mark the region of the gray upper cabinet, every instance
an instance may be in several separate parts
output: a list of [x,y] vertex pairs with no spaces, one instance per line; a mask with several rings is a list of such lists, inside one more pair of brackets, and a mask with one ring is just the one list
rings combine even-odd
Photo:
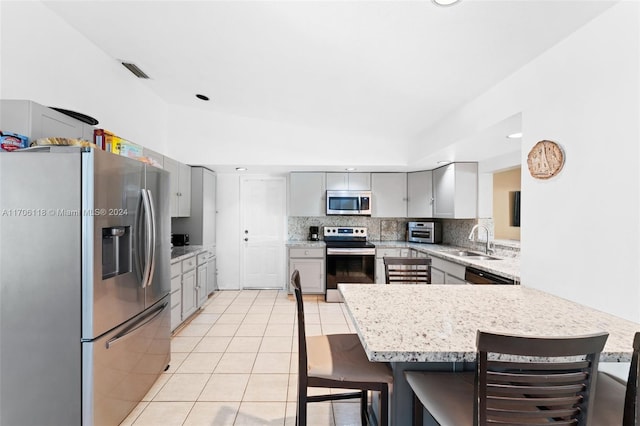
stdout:
[[371,174],[359,172],[357,173],[348,173],[326,172],[326,190],[371,190]]
[[407,217],[407,173],[371,173],[372,203],[372,217]]
[[326,216],[326,205],[325,172],[291,172],[289,178],[289,216]]
[[407,174],[407,217],[414,218],[433,218],[433,172],[429,170],[430,171],[411,172]]
[[434,214],[434,218],[447,218],[468,219],[477,217],[478,172],[477,163],[452,163],[450,164],[433,170]]
[[171,217],[185,217],[190,216],[191,200],[191,176],[190,167],[168,157],[164,157],[164,167],[170,174],[170,205]]
[[0,129],[4,131],[16,133],[29,137],[30,142],[40,138],[49,137],[58,137],[76,139],[81,139],[93,142],[93,133],[94,127],[81,121],[47,107],[31,101],[25,100],[2,100],[0,103]]
[[185,218],[175,219],[172,223],[172,231],[175,233],[188,233],[190,238],[190,244],[211,247],[216,245],[216,176],[214,172],[204,167],[195,166],[190,168],[191,178],[190,216]]

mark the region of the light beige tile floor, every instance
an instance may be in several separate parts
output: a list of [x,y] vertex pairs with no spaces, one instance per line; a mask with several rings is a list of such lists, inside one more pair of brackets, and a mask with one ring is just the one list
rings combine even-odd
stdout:
[[[297,341],[295,300],[282,291],[272,290],[217,291],[207,302],[200,313],[173,336],[170,368],[160,377],[142,401],[124,421],[121,426],[170,426],[295,425],[297,385]],[[306,335],[355,332],[342,304],[325,303],[322,298],[305,297]],[[308,404],[308,426],[339,426],[360,424],[358,400]]]

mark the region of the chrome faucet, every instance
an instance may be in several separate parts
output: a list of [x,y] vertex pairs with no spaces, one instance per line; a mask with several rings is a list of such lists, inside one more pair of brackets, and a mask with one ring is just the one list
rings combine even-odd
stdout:
[[474,225],[469,235],[468,239],[471,241],[477,241],[474,237],[474,232],[479,228],[483,228],[486,232],[486,242],[485,253],[489,255],[490,247],[490,243],[489,230],[486,226],[478,224],[477,224],[475,225]]

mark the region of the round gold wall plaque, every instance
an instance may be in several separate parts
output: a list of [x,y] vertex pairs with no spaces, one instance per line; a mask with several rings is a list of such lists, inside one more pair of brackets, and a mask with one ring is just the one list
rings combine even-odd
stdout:
[[558,174],[562,168],[564,163],[564,154],[562,149],[557,143],[547,140],[542,140],[535,145],[528,154],[527,161],[528,168],[531,176],[537,179],[548,179]]

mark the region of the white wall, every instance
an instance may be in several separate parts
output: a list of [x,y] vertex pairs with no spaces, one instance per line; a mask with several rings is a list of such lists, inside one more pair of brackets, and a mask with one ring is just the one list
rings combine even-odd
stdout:
[[[0,48],[1,52],[0,75],[0,99],[28,99],[47,106],[54,106],[80,112],[93,117],[100,122],[96,127],[110,129],[123,138],[161,152],[165,152],[167,106],[162,101],[118,62],[105,54],[52,12],[42,2],[28,1],[1,1],[0,6]],[[108,31],[108,23],[99,23],[105,26]]]
[[[424,133],[421,138],[445,145],[478,132],[505,118],[521,111],[523,128],[522,153],[523,168],[522,183],[522,284],[541,289],[635,321],[640,320],[639,227],[640,178],[638,173],[640,154],[640,4],[636,2],[620,2],[498,85]],[[563,170],[557,177],[546,181],[533,180],[526,166],[526,156],[533,145],[541,139],[555,140],[565,148],[567,161]],[[419,140],[413,147],[418,152],[421,148]]]

